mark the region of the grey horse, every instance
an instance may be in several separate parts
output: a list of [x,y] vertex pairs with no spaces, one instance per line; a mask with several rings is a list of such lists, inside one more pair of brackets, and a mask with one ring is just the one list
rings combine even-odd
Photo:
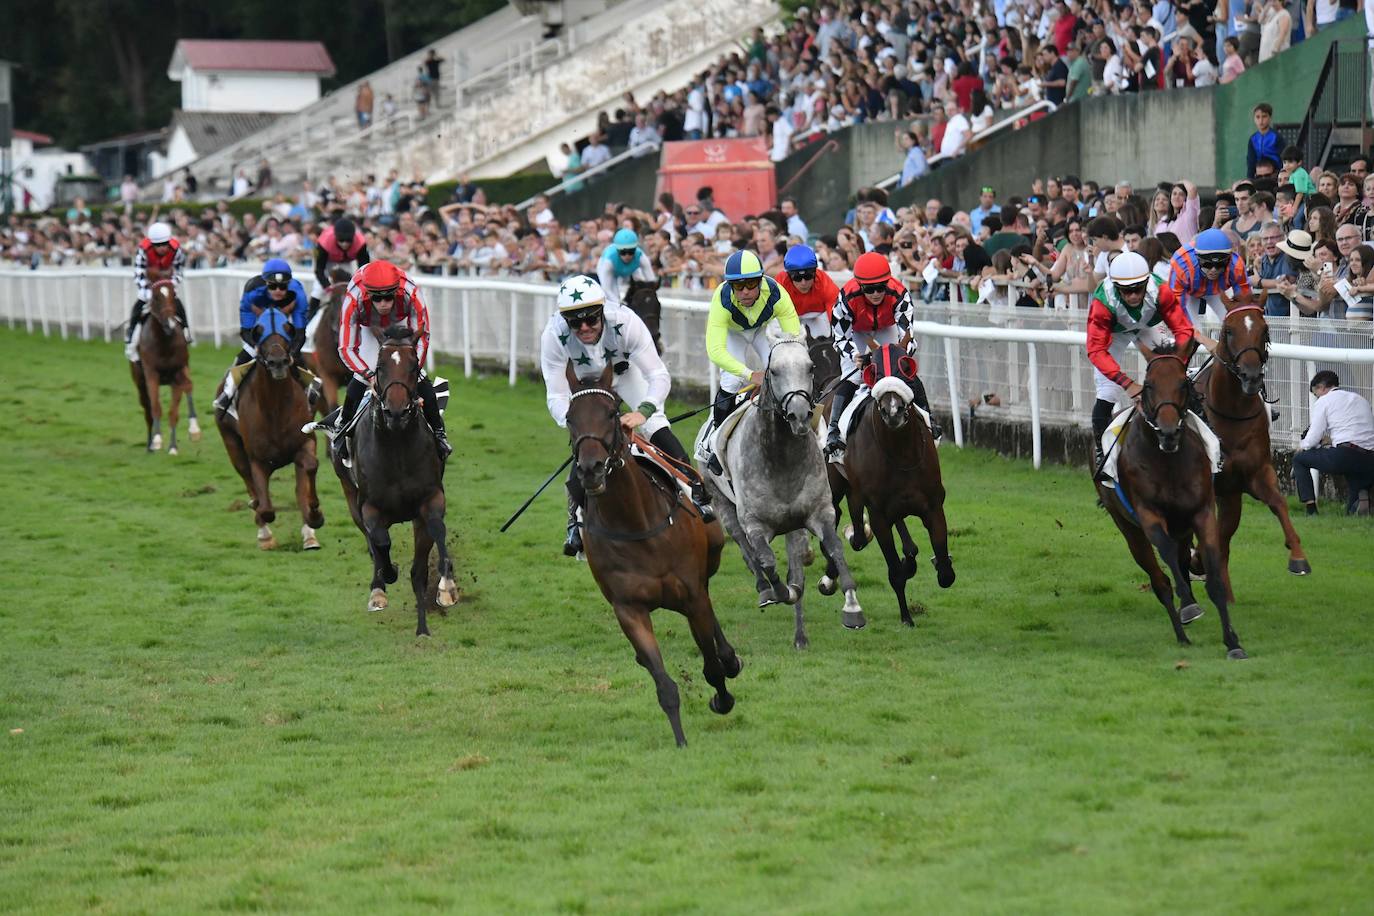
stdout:
[[[725,529],[739,545],[749,569],[755,573],[760,607],[776,603],[794,604],[796,626],[793,645],[804,649],[807,645],[802,597],[805,585],[804,557],[809,547],[807,531],[819,538],[825,557],[838,569],[838,580],[845,597],[841,621],[846,628],[858,629],[867,625],[836,529],[836,514],[831,499],[825,463],[810,421],[813,408],[810,354],[802,337],[769,334],[773,343],[758,399],[747,408],[719,457],[733,485],[734,501],[730,500],[702,461],[702,473]],[[785,533],[788,561],[788,583],[780,581],[771,539]]]

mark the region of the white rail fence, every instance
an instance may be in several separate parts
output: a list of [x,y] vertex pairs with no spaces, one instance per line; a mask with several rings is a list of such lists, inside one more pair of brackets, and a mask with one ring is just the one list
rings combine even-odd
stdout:
[[[1043,426],[1087,426],[1095,394],[1091,366],[1085,353],[1084,312],[1072,310],[1046,310],[921,301],[915,326],[921,369],[934,405],[954,414],[953,439],[962,447],[967,404],[995,392],[1003,406],[978,408],[980,416],[1028,421],[1032,430],[1034,463],[1039,467]],[[419,280],[432,316],[432,352],[460,359],[469,377],[478,363],[503,365],[513,385],[521,370],[537,367],[540,334],[554,306],[556,286],[546,283],[486,277],[459,278],[421,275]],[[31,332],[90,340],[117,341],[134,299],[131,270],[100,268],[44,271],[0,270],[0,319]],[[1295,446],[1308,422],[1311,404],[1306,384],[1319,368],[1336,369],[1344,387],[1374,398],[1374,358],[1368,322],[1270,318],[1272,347],[1267,387],[1282,415],[1272,428],[1275,445]],[[183,299],[199,341],[225,345],[237,341],[239,294],[252,271],[241,269],[188,271]],[[704,350],[705,293],[691,299],[680,295],[661,297],[665,361],[678,383],[715,388],[715,375]],[[1139,376],[1144,366],[1138,354],[1128,357],[1128,369]]]

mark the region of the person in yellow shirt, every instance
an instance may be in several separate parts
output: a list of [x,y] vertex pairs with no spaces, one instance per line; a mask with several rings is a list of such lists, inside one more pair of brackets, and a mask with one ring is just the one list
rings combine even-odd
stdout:
[[[794,305],[785,289],[773,278],[765,276],[762,263],[757,254],[746,249],[733,253],[725,263],[725,281],[715,289],[709,308],[706,333],[707,355],[720,371],[720,385],[713,406],[713,423],[717,428],[734,409],[737,395],[743,386],[761,384],[763,371],[750,369],[745,361],[752,351],[757,366],[766,366],[770,349],[766,328],[775,319],[783,333],[801,335],[801,324]],[[713,473],[722,474],[718,458],[713,451],[708,464]]]

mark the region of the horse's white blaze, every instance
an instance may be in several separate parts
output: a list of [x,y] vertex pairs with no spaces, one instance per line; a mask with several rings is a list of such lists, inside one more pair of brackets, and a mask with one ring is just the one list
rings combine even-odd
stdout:
[[1253,331],[1253,320],[1252,316],[1246,315],[1244,319],[1244,324],[1247,331]]
[[303,524],[301,528],[301,533],[303,541],[303,549],[308,550],[320,549],[321,545],[316,536],[316,531],[308,525]]
[[392,359],[394,364],[398,366],[401,364],[402,360],[400,355],[398,351],[394,351],[392,355]]

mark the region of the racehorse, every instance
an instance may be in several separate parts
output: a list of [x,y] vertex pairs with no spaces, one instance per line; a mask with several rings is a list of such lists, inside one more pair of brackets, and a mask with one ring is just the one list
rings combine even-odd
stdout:
[[422,372],[412,335],[402,324],[388,327],[380,348],[370,401],[360,407],[353,433],[353,468],[346,467],[336,448],[332,460],[355,523],[365,536],[374,567],[368,611],[380,611],[388,606],[386,585],[396,582],[399,573],[390,556],[390,526],[411,520],[414,533],[414,555],[409,575],[417,603],[417,636],[428,636],[426,605],[430,551],[437,546],[439,557],[439,580],[435,601],[442,610],[458,602],[458,592],[446,540],[444,466],[437,453],[433,434],[424,418],[415,393]]
[[237,419],[226,410],[216,411],[216,423],[233,466],[246,485],[255,514],[258,547],[266,551],[278,546],[269,526],[277,517],[270,496],[270,476],[275,470],[290,465],[295,465],[296,497],[303,521],[301,532],[305,551],[321,548],[315,530],[325,524],[316,489],[317,456],[315,435],[301,431],[313,414],[307,393],[295,376],[290,349],[292,329],[286,316],[277,309],[269,309],[260,316],[250,335],[257,352],[237,390]]
[[[1228,611],[1225,560],[1221,549],[1214,503],[1211,460],[1199,433],[1184,423],[1190,387],[1184,358],[1156,349],[1149,361],[1136,415],[1128,422],[1115,447],[1119,450],[1115,487],[1099,479],[1095,485],[1102,502],[1123,535],[1137,564],[1148,574],[1153,592],[1166,610],[1179,644],[1190,644],[1182,626],[1202,614],[1193,596],[1188,568],[1191,538],[1197,537],[1206,571],[1206,592],[1219,611],[1228,659],[1247,658],[1231,625]],[[1168,581],[1154,555],[1156,549],[1170,570],[1181,609],[1175,610]]]
[[807,331],[807,344],[812,364],[812,389],[814,398],[820,401],[827,386],[839,376],[840,368],[839,355],[834,346],[833,337],[812,337]]
[[339,400],[338,391],[347,386],[351,373],[344,364],[339,354],[339,329],[343,298],[350,278],[346,270],[335,268],[330,273],[331,284],[326,291],[326,297],[320,306],[321,313],[313,336],[314,352],[308,355],[310,366],[322,383],[324,396],[321,410],[326,415],[338,407]]
[[[888,344],[871,353],[872,361],[865,374],[873,397],[853,424],[842,461],[829,463],[830,484],[835,508],[846,498],[853,531],[849,539],[854,550],[862,550],[870,536],[877,540],[886,560],[889,582],[898,599],[902,624],[915,626],[905,592],[906,583],[916,575],[918,550],[907,528],[905,518],[919,516],[930,538],[939,587],[950,588],[957,577],[948,552],[947,524],[943,506],[945,497],[936,445],[926,419],[915,406],[911,384],[916,380],[917,365],[900,344]],[[899,559],[893,536],[894,527],[902,542],[903,554]],[[863,518],[866,511],[871,520],[871,536]],[[835,567],[828,563],[826,576],[833,579]]]
[[[812,366],[806,343],[801,337],[770,336],[773,342],[757,399],[748,403],[719,456],[730,484],[715,478],[701,461],[701,469],[726,531],[735,539],[750,570],[755,574],[760,608],[775,603],[792,603],[795,615],[794,646],[799,649],[808,646],[802,597],[805,585],[804,556],[808,548],[808,530],[818,538],[832,571],[820,586],[821,594],[834,595],[836,577],[846,597],[840,622],[850,630],[867,625],[836,529],[836,510],[830,499],[825,462],[812,426]],[[781,582],[770,540],[785,533],[788,563],[788,582]]]
[[636,661],[649,672],[656,686],[659,704],[668,718],[678,747],[687,745],[680,721],[679,690],[665,667],[651,621],[652,610],[665,607],[684,614],[704,660],[704,679],[717,691],[708,703],[713,712],[728,714],[736,703],[725,682],[738,675],[744,664],[724,636],[709,597],[709,579],[719,568],[725,536],[718,522],[705,523],[675,483],[646,468],[629,454],[630,439],[620,421],[618,396],[613,392],[613,366],[608,364],[600,377],[588,384],[581,383],[570,361],[565,372],[572,392],[567,421],[576,477],[586,494],[583,542],[585,556],[594,578],[635,651]]
[[187,342],[177,315],[178,300],[174,283],[166,278],[152,282],[147,306],[149,313],[139,332],[137,361],[130,364],[132,377],[144,412],[147,429],[147,451],[160,451],[163,443],[161,428],[162,414],[160,385],[171,385],[172,395],[169,415],[170,439],[168,454],[177,455],[177,428],[181,397],[186,396],[189,414],[188,431],[192,441],[199,441],[201,434],[192,398],[193,385],[188,371],[189,357]]
[[657,351],[661,354],[664,349],[660,334],[661,328],[661,306],[658,296],[659,281],[644,281],[631,279],[625,299],[626,305],[642,319],[650,332]]
[[1263,307],[1246,300],[1238,304],[1222,294],[1228,310],[1218,334],[1215,360],[1225,371],[1205,370],[1208,378],[1200,379],[1208,422],[1220,438],[1227,458],[1215,482],[1220,530],[1220,547],[1228,601],[1235,602],[1229,575],[1229,545],[1240,523],[1242,496],[1247,493],[1266,505],[1280,522],[1289,552],[1288,570],[1295,575],[1309,575],[1312,571],[1292,522],[1272,463],[1269,408],[1262,395],[1270,341]]

